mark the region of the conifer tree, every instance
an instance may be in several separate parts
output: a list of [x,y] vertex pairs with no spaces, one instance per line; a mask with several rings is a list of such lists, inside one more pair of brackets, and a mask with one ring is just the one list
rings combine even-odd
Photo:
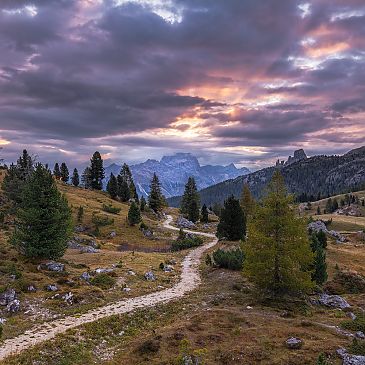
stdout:
[[126,181],[128,185],[128,187],[132,180],[132,174],[129,167],[125,162],[122,167],[119,175],[120,175],[122,179]]
[[220,217],[220,221],[217,228],[217,237],[221,239],[224,238],[231,241],[235,241],[240,240],[245,238],[246,232],[246,221],[243,210],[240,206],[239,202],[232,194],[224,203],[224,207],[222,208]]
[[111,172],[109,180],[107,184],[107,188],[106,189],[112,199],[116,199],[118,195],[118,185],[117,180],[114,174],[112,173]]
[[209,217],[208,210],[206,204],[204,204],[201,210],[201,216],[200,221],[203,223],[208,223],[209,221]]
[[195,223],[199,220],[199,215],[200,198],[195,181],[194,177],[189,177],[187,182],[185,186],[185,190],[182,198],[180,211],[187,219]]
[[321,246],[321,247],[325,249],[327,246],[327,238],[326,233],[321,230],[320,231],[316,233],[317,238]]
[[318,204],[317,211],[317,215],[321,215],[321,210],[319,205]]
[[54,175],[56,179],[60,179],[61,177],[61,173],[60,168],[58,163],[56,162],[54,166],[53,172],[53,176]]
[[103,186],[103,184],[102,180],[103,180],[105,176],[103,164],[103,161],[99,152],[97,150],[93,155],[90,161],[91,162],[90,169],[91,188],[97,190],[102,190]]
[[58,191],[56,183],[53,178],[50,171],[41,164],[37,164],[34,172],[27,182],[24,188],[21,206],[17,213],[17,217],[16,228],[11,239],[12,244],[23,254],[28,257],[37,258],[57,259],[63,255],[67,247],[67,242],[70,236],[72,229],[71,211],[68,206],[66,198]]
[[311,247],[314,254],[314,258],[312,276],[312,280],[319,285],[321,285],[326,282],[328,276],[327,273],[326,254],[324,249],[316,234],[312,234],[311,239]]
[[118,185],[118,195],[120,199],[122,202],[126,202],[129,201],[130,197],[130,191],[127,180],[121,177],[121,175],[118,175],[117,181]]
[[34,165],[32,157],[29,155],[26,149],[24,149],[22,153],[22,154],[17,161],[17,167],[19,171],[21,180],[25,181],[26,180],[28,179],[33,172],[34,168],[33,165]]
[[73,172],[73,174],[71,180],[72,184],[76,187],[78,187],[80,183],[80,180],[78,170],[75,168]]
[[264,198],[261,205],[256,207],[255,212],[248,225],[248,239],[244,245],[245,260],[244,271],[247,277],[251,279],[262,292],[278,295],[289,293],[301,293],[306,292],[312,288],[311,273],[309,269],[314,260],[307,233],[306,222],[301,218],[297,218],[292,207],[293,197],[287,195],[283,176],[276,170],[268,187],[268,193]]
[[83,172],[81,179],[81,182],[84,188],[87,189],[91,189],[92,187],[91,172],[90,167],[86,167]]
[[141,217],[140,210],[137,204],[133,201],[131,204],[131,205],[128,212],[128,221],[131,226],[135,225],[141,222]]
[[244,183],[240,199],[240,205],[245,215],[246,219],[252,215],[255,207],[255,201],[252,196],[249,187],[247,183]]
[[69,181],[69,171],[67,166],[66,163],[63,162],[61,165],[60,169],[61,175],[61,180],[66,183]]
[[130,197],[135,200],[138,205],[139,199],[137,192],[136,187],[132,178],[129,186],[130,193]]
[[153,211],[158,212],[162,207],[164,203],[163,200],[163,196],[161,190],[161,186],[157,175],[154,173],[150,186],[150,192],[148,198],[148,202],[149,206]]
[[146,204],[146,200],[145,200],[144,196],[142,196],[140,202],[140,208],[141,212],[145,211]]

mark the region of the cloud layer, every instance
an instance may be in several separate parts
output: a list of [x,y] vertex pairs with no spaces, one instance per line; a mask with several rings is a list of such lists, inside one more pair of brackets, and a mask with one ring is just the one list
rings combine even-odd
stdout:
[[110,162],[134,162],[176,151],[193,151],[205,162],[227,163],[231,161],[254,168],[266,165],[302,146],[310,153],[340,153],[363,144],[365,139],[365,8],[362,0],[314,0],[306,2],[291,0],[227,0],[223,1],[191,0],[150,1],[76,0],[1,1],[0,8],[0,143],[3,147],[2,155],[8,161],[14,160],[24,146],[45,162],[65,161],[78,166],[83,165],[95,149],[99,149]]

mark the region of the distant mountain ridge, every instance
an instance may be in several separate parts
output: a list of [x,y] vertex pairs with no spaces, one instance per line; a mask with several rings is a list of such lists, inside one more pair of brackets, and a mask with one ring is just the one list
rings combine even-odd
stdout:
[[[334,155],[332,156],[321,155],[308,158],[303,150],[299,150],[286,162],[278,161],[276,166],[269,167],[249,174],[225,181],[201,190],[200,194],[202,202],[208,205],[212,205],[216,203],[222,204],[227,197],[232,194],[239,198],[244,183],[248,184],[253,195],[257,198],[261,197],[275,170],[279,168],[283,175],[289,192],[294,194],[298,197],[305,194],[308,198],[312,197],[316,199],[319,196],[324,197],[359,190],[365,188],[365,146],[353,150],[341,156]],[[167,200],[171,206],[179,206],[181,197],[173,197]]]
[[[138,194],[148,196],[150,182],[154,173],[158,174],[161,184],[163,193],[166,197],[170,197],[182,194],[186,183],[189,176],[194,176],[199,190],[226,180],[250,173],[246,167],[238,168],[233,164],[225,166],[217,165],[216,166],[210,165],[201,166],[197,158],[189,153],[177,153],[171,156],[163,156],[161,161],[150,159],[142,163],[131,165],[130,167],[137,190]],[[120,172],[121,166],[113,164],[105,168],[105,172],[106,178],[104,182],[105,187],[111,172],[116,175]]]

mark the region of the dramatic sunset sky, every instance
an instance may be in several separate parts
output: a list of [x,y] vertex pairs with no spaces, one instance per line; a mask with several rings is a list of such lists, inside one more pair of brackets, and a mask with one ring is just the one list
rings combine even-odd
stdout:
[[325,153],[340,153],[365,144],[365,0],[313,0],[307,2],[292,0],[40,0],[0,0],[0,144],[3,148],[0,154],[7,162],[15,160],[24,146],[43,162],[66,161],[72,166],[82,166],[97,148],[109,162],[138,162],[175,152],[183,151],[195,153],[202,163],[235,163],[255,169],[270,164],[278,157],[283,157],[302,147],[309,155]]

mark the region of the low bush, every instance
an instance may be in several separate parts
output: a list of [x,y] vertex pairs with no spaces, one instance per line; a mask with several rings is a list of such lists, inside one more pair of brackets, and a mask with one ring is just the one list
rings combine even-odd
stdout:
[[193,234],[187,233],[185,233],[181,228],[177,239],[173,242],[171,247],[172,251],[178,251],[187,249],[200,246],[203,244],[203,239],[200,237]]
[[358,339],[356,338],[354,338],[350,347],[349,350],[350,353],[356,355],[360,355],[364,356],[365,354],[365,345],[364,341],[358,341]]
[[103,208],[102,206],[103,211],[113,214],[118,214],[121,210],[121,208],[115,207],[111,205],[109,205],[103,204]]
[[348,330],[355,331],[360,331],[365,332],[365,314],[363,313],[358,313],[356,319],[354,320],[350,320],[344,321],[341,323],[341,327]]
[[115,285],[116,284],[116,280],[115,277],[113,277],[105,273],[101,273],[93,277],[90,281],[91,284],[105,290],[105,289],[109,289]]
[[107,216],[106,215],[102,216],[97,215],[93,215],[92,220],[93,224],[97,227],[110,225],[114,223],[114,219]]
[[231,250],[226,250],[218,249],[212,253],[214,265],[220,268],[224,268],[232,270],[242,270],[243,267],[244,257],[243,251],[239,248]]

